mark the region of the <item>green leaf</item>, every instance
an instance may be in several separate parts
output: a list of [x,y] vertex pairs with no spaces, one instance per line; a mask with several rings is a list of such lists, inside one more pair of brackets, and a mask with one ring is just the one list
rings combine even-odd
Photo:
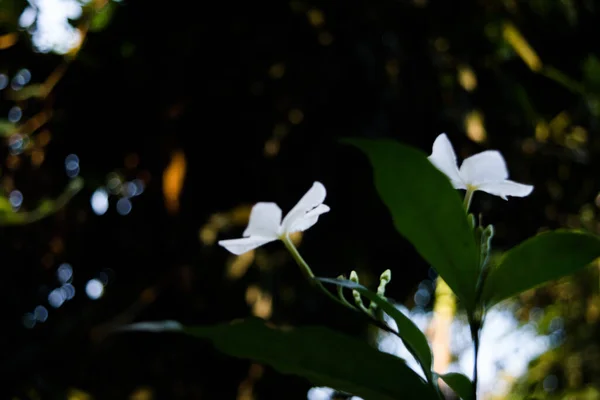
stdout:
[[542,233],[529,239],[508,251],[501,257],[498,265],[491,269],[484,285],[482,298],[486,305],[490,307],[505,299],[553,280],[569,275],[586,266],[600,256],[600,237],[579,231],[558,230]]
[[473,383],[465,375],[458,373],[446,373],[448,374],[438,375],[461,399],[466,400],[475,400],[473,389]]
[[398,333],[407,348],[423,368],[426,375],[429,375],[432,367],[432,353],[428,343],[426,337],[414,323],[391,303],[365,287],[352,281],[339,279],[321,278],[317,278],[319,281],[334,284],[349,289],[356,290],[362,295],[374,302],[395,321],[398,327]]
[[185,332],[196,337],[208,339],[221,351],[229,355],[239,358],[249,359],[272,366],[281,373],[298,375],[308,379],[315,385],[326,386],[371,400],[396,400],[405,397],[408,392],[414,399],[436,399],[436,394],[403,360],[389,354],[380,352],[361,340],[321,327],[304,327],[289,329],[275,328],[256,318],[229,324],[205,327],[184,328]]
[[391,140],[375,140],[352,139],[343,141],[357,147],[367,154],[373,167],[375,185],[380,196],[391,212],[396,229],[412,243],[424,259],[428,261],[463,303],[467,311],[473,311],[475,303],[475,289],[479,273],[478,252],[460,197],[446,176],[431,164],[423,152]]

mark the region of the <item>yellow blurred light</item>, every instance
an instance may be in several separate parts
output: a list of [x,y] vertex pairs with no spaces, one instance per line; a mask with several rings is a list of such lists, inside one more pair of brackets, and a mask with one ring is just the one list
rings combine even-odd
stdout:
[[234,258],[232,262],[227,266],[226,277],[233,280],[243,277],[246,273],[248,269],[253,262],[255,258],[255,251],[251,250]]
[[304,115],[302,111],[298,109],[291,109],[288,114],[288,118],[291,123],[295,125],[300,124],[303,120],[304,119]]
[[458,80],[460,84],[467,92],[471,92],[476,88],[477,84],[477,78],[473,70],[469,66],[465,65],[459,65],[458,70]]
[[283,63],[277,63],[275,64],[274,64],[270,67],[268,72],[269,76],[273,79],[278,79],[282,78],[285,72],[285,64]]
[[253,206],[251,205],[242,205],[237,207],[230,211],[230,215],[231,222],[235,225],[245,225],[248,223],[251,210]]
[[544,142],[548,139],[550,131],[549,126],[545,121],[540,121],[536,124],[535,133],[535,138],[540,142]]
[[212,245],[215,243],[217,236],[217,232],[214,228],[209,226],[205,226],[200,230],[199,237],[201,242],[205,245]]
[[252,285],[247,288],[246,295],[246,300],[247,304],[252,306],[252,313],[253,315],[264,319],[268,319],[272,313],[272,297],[269,293],[262,291],[258,286]]
[[311,25],[318,27],[322,26],[324,24],[325,20],[323,12],[317,9],[313,8],[307,12],[307,17]]
[[237,400],[252,400],[255,398],[253,393],[254,383],[261,378],[264,372],[264,368],[259,364],[251,364],[248,374],[247,378],[240,383],[238,390]]
[[588,223],[592,222],[595,218],[595,212],[593,207],[591,204],[587,204],[583,206],[582,207],[580,211],[580,217],[583,223]]
[[245,296],[246,302],[246,303],[251,305],[252,304],[257,300],[260,295],[260,289],[258,286],[254,285],[249,285],[246,290]]
[[600,298],[596,295],[592,295],[588,300],[586,312],[586,319],[587,323],[591,324],[596,322],[600,315],[600,308],[599,306],[600,302]]
[[263,293],[259,298],[253,305],[252,310],[252,314],[260,318],[265,319],[270,318],[272,314],[272,296],[266,293]]
[[580,126],[574,126],[571,135],[574,141],[579,144],[584,144],[587,142],[588,138],[588,133],[586,129]]
[[549,123],[550,129],[556,138],[560,140],[564,134],[565,129],[569,126],[571,122],[569,114],[565,111],[562,111],[553,118]]
[[154,398],[153,394],[152,389],[143,387],[135,390],[130,396],[130,400],[151,400]]
[[467,132],[467,136],[472,140],[478,143],[481,143],[485,141],[487,136],[483,120],[483,115],[478,111],[475,110],[470,112],[466,115],[464,120],[465,128]]
[[92,400],[93,398],[92,396],[85,392],[78,389],[72,388],[70,388],[67,393],[67,400]]
[[280,142],[278,139],[272,138],[265,142],[264,151],[265,156],[269,157],[273,157],[275,156],[279,153],[280,147]]

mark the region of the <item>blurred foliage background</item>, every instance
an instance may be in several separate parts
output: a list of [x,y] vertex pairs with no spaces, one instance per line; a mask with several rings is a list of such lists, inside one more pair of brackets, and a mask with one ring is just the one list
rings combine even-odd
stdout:
[[[383,0],[374,2],[274,1],[234,4],[120,0],[0,0],[0,123],[1,145],[0,249],[2,256],[0,298],[4,315],[0,339],[2,398],[35,399],[306,399],[309,381],[276,373],[266,367],[222,356],[205,343],[168,335],[108,335],[110,329],[133,321],[172,319],[188,324],[208,324],[255,315],[285,324],[321,324],[365,336],[365,325],[310,288],[282,246],[273,244],[236,258],[216,245],[218,239],[237,237],[243,229],[253,202],[276,201],[286,212],[316,179],[326,184],[331,211],[301,241],[300,250],[318,275],[332,277],[356,269],[372,283],[383,269],[391,268],[394,276],[387,293],[408,307],[430,311],[434,275],[406,241],[397,234],[373,186],[367,159],[337,142],[342,137],[394,138],[429,152],[436,134],[447,131],[461,158],[490,147],[503,151],[513,180],[536,185],[531,197],[507,202],[478,192],[472,208],[496,226],[495,248],[501,251],[544,229],[566,227],[599,231],[600,77],[599,4],[588,0],[483,1]],[[535,359],[526,375],[510,377],[512,398],[600,399],[600,279],[594,267],[574,277],[526,294],[512,309],[521,322],[553,336],[553,348]]]

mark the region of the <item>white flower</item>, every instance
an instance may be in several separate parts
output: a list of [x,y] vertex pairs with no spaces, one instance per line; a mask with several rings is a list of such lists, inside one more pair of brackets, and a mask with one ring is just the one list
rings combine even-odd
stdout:
[[224,247],[233,254],[240,255],[265,244],[280,239],[284,239],[288,234],[308,229],[317,222],[319,215],[327,212],[331,209],[323,203],[326,196],[326,188],[319,182],[314,182],[309,190],[282,220],[282,210],[273,202],[259,202],[251,210],[248,226],[243,233],[243,238],[219,241],[218,244]]
[[504,159],[498,151],[489,150],[476,154],[465,159],[459,169],[457,165],[457,158],[450,142],[445,134],[440,134],[433,143],[432,153],[428,158],[430,162],[447,176],[455,189],[465,189],[471,191],[483,191],[507,200],[506,196],[525,197],[532,192],[534,186],[517,183],[508,179],[508,172]]

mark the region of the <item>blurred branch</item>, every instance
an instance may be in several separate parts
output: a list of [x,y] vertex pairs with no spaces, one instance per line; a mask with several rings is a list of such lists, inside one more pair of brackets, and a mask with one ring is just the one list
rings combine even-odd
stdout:
[[503,37],[510,45],[528,67],[532,71],[540,74],[552,80],[574,93],[585,95],[584,86],[561,71],[551,66],[544,65],[540,57],[514,24],[510,22],[505,22],[502,31]]
[[59,197],[54,200],[43,200],[39,206],[34,211],[18,212],[14,212],[6,207],[7,201],[4,197],[0,211],[0,226],[17,225],[29,224],[40,220],[56,212],[65,206],[83,187],[83,178],[74,178],[69,184],[63,193]]

